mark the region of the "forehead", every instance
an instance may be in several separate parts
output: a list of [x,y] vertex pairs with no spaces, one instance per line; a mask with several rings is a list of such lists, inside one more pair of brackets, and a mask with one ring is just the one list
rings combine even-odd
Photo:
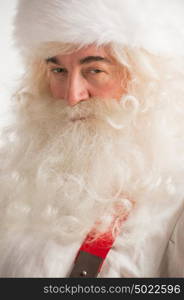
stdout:
[[80,49],[72,53],[73,55],[80,56],[106,56],[106,57],[110,55],[109,53],[110,51],[109,52],[109,47],[105,46],[88,45],[88,46],[80,48]]
[[[68,54],[59,54],[54,57],[56,61],[57,62],[61,63],[62,62],[66,62],[75,61],[81,63],[89,63],[93,61],[94,60],[89,58],[96,58],[96,60],[104,62],[111,62],[114,60],[113,59],[110,54],[110,50],[108,46],[103,46],[89,45],[73,51]],[[86,61],[85,58],[88,58]],[[54,59],[52,58],[51,58],[52,60]],[[83,60],[84,58],[84,62]]]

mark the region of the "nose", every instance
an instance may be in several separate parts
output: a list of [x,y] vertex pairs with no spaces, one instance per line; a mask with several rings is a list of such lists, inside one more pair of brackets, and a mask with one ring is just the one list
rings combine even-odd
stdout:
[[87,100],[90,96],[88,89],[87,83],[81,74],[76,74],[72,74],[69,76],[68,77],[68,81],[66,87],[65,99],[68,103],[68,105],[73,106],[77,104],[82,101]]

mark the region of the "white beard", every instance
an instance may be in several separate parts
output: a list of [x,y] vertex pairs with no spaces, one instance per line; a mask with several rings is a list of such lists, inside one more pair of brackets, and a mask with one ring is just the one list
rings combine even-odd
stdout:
[[177,107],[168,103],[157,109],[158,102],[143,111],[134,98],[127,95],[119,103],[113,100],[105,101],[94,99],[80,103],[74,107],[67,107],[64,101],[55,101],[51,99],[36,99],[24,94],[15,122],[9,131],[8,140],[1,148],[2,158],[1,165],[4,171],[1,175],[1,236],[11,236],[20,231],[38,232],[43,235],[60,241],[63,245],[81,239],[96,225],[99,232],[107,230],[113,215],[126,216],[137,203],[166,197],[177,198],[183,196],[183,185],[181,181],[183,174],[183,150],[182,130],[182,115],[180,120]]
[[[30,226],[44,226],[49,224],[49,230],[58,231],[59,237],[63,237],[65,244],[69,239],[77,239],[88,232],[94,225],[96,221],[102,225],[97,229],[104,231],[110,223],[112,215],[119,213],[126,215],[131,207],[131,199],[127,200],[128,194],[125,188],[132,175],[128,168],[128,163],[136,149],[125,151],[129,145],[122,139],[122,133],[127,129],[123,129],[122,114],[123,107],[113,100],[104,103],[99,100],[92,99],[88,102],[83,102],[72,108],[66,106],[64,101],[55,101],[51,99],[31,99],[27,98],[29,105],[24,104],[19,113],[14,134],[12,140],[13,147],[8,152],[6,171],[9,175],[8,186],[12,187],[13,195],[8,187],[4,189],[11,201],[8,205],[8,210],[19,216],[27,223],[30,215],[34,216],[34,223]],[[118,212],[114,211],[118,208]]]

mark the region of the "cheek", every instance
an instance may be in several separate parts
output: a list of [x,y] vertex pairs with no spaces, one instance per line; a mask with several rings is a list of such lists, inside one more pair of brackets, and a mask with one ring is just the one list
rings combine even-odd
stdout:
[[123,95],[127,93],[127,89],[129,80],[129,74],[127,70],[125,69],[121,69],[117,71],[116,71],[113,73],[111,78],[104,86],[102,90],[103,95],[101,95],[105,98],[112,98],[118,100],[120,100]]
[[98,90],[98,95],[95,95],[104,99],[113,98],[119,100],[124,93],[125,93],[125,89],[122,87],[121,83],[122,82],[118,80],[116,81],[112,80],[114,81],[110,81],[105,84],[99,89]]
[[58,99],[63,97],[63,90],[61,86],[61,83],[58,81],[52,78],[50,78],[49,83],[50,90],[53,97],[53,98]]

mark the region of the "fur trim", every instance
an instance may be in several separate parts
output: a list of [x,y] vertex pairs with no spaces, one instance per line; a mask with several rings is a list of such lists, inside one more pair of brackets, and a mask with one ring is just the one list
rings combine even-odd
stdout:
[[183,16],[184,8],[184,4],[183,0],[95,0],[92,1],[80,0],[19,0],[15,22],[15,40],[16,44],[25,56],[28,56],[36,50],[42,43],[49,42],[74,43],[84,45],[95,43],[100,45],[115,42],[131,47],[138,47],[143,48],[150,52],[155,54],[178,55],[183,55],[184,43],[184,20]]

